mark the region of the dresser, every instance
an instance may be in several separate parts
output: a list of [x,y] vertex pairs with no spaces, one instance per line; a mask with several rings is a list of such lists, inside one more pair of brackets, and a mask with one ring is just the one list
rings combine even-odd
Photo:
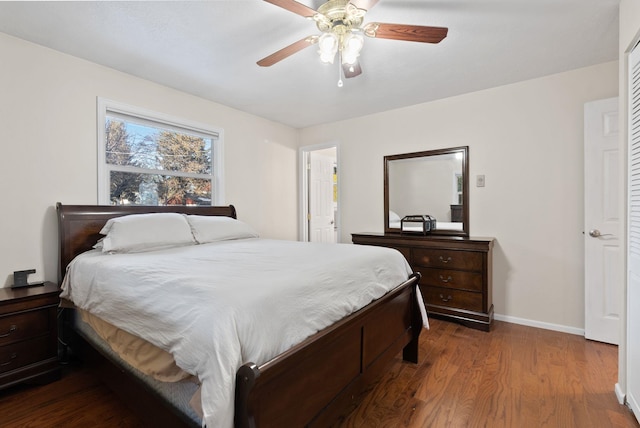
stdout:
[[460,323],[466,326],[489,332],[493,319],[492,286],[492,254],[494,238],[473,238],[446,236],[427,236],[392,234],[360,233],[351,235],[354,244],[383,246],[397,249],[404,255],[414,271],[422,274],[419,287],[426,304],[428,315]]
[[43,286],[36,286],[12,289],[8,288],[0,288],[0,389],[25,381],[46,382],[60,378],[60,369],[58,358],[57,333],[57,310],[59,302],[59,290],[57,285],[46,281]]

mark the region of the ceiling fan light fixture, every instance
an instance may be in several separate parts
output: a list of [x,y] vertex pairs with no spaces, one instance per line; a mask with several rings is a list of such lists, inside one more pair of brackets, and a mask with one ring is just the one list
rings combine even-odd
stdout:
[[339,42],[337,36],[332,33],[326,33],[319,37],[318,44],[319,48],[318,52],[323,63],[333,63],[337,51],[339,47]]
[[295,42],[257,62],[259,66],[268,67],[311,45],[318,43],[318,53],[323,63],[334,63],[336,55],[339,55],[338,62],[339,81],[338,86],[343,86],[342,77],[351,78],[359,76],[362,72],[359,57],[364,44],[364,37],[426,43],[438,43],[448,36],[448,28],[427,26],[371,22],[364,25],[364,18],[367,11],[377,4],[379,0],[327,0],[315,10],[301,3],[297,0],[264,0],[268,2],[313,21],[320,33]]
[[341,48],[342,58],[342,64],[354,64],[357,60],[363,47],[364,43],[364,39],[360,34],[352,33],[347,33],[343,39]]

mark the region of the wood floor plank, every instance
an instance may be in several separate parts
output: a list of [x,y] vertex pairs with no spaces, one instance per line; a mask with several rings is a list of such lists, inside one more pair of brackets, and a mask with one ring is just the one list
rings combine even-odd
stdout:
[[31,427],[36,428],[61,427],[78,428],[91,427],[99,428],[118,427],[125,428],[144,427],[143,422],[136,418],[122,402],[87,370],[77,367],[65,367],[62,380],[43,386],[22,385],[0,392],[0,426],[4,428],[24,428]]
[[[495,428],[588,428],[593,427],[640,428],[630,410],[617,402],[613,389],[617,379],[617,347],[587,340],[578,336],[495,321],[492,332],[483,332],[432,318],[430,330],[425,330],[420,337],[420,358],[418,364],[405,363],[397,356],[390,368],[348,418],[336,425],[340,428],[466,428],[470,427]],[[146,426],[87,369],[78,366],[64,368],[62,380],[43,386],[19,386],[0,392],[0,428],[92,427],[99,428],[119,427],[134,428]]]
[[[410,427],[526,427],[639,427],[629,409],[618,404],[613,390],[617,377],[617,347],[587,340],[579,336],[499,322],[489,334],[438,320],[432,320],[432,329],[421,336],[421,357],[414,378],[409,380],[405,386],[409,390],[398,393],[411,399],[395,426]],[[343,423],[342,428],[369,427],[362,416],[358,419],[354,416],[375,413],[373,401],[366,401]],[[377,386],[371,393],[376,394],[376,388],[390,388],[387,384]]]

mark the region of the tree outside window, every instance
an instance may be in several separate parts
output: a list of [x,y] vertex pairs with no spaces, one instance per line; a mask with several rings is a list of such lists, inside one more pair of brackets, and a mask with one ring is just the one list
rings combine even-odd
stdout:
[[108,180],[108,202],[117,205],[125,204],[146,205],[211,205],[215,200],[213,183],[214,179],[214,148],[218,141],[218,133],[205,134],[200,130],[191,132],[187,127],[177,127],[143,118],[123,114],[105,109],[104,123],[103,166],[107,173],[101,174],[103,180]]

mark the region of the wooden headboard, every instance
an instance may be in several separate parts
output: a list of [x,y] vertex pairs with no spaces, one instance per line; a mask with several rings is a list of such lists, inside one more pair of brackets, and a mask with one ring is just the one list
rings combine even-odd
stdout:
[[82,205],[64,205],[58,201],[56,206],[58,221],[59,257],[58,276],[58,282],[61,283],[67,266],[75,256],[91,249],[102,236],[99,232],[107,221],[111,218],[134,214],[174,212],[195,215],[238,217],[234,205],[224,206],[140,206],[122,205],[118,206]]

